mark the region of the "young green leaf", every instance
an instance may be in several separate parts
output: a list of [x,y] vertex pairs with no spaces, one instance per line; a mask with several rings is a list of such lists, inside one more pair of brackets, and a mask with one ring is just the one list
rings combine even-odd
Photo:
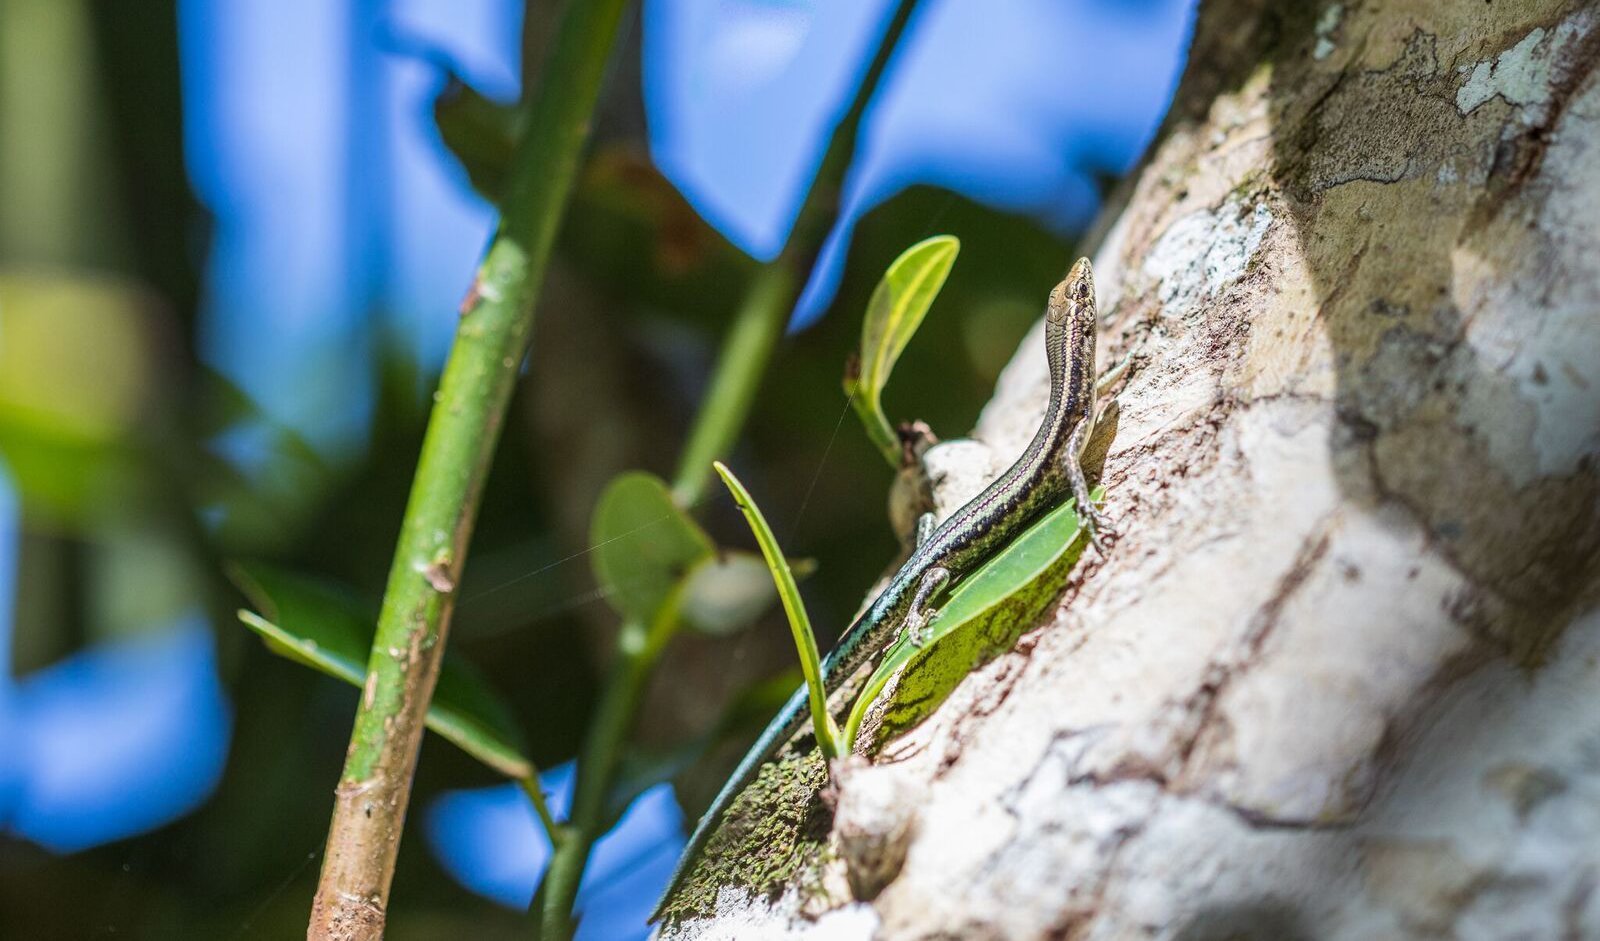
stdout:
[[[239,610],[238,618],[261,638],[271,651],[356,686],[363,687],[375,616],[347,592],[328,584],[260,565],[230,565],[229,576],[261,613]],[[425,725],[492,769],[514,779],[530,779],[538,773],[533,764],[522,752],[522,736],[507,706],[471,664],[452,651],[447,650]]]
[[839,730],[827,707],[827,696],[820,670],[820,659],[813,631],[791,569],[763,515],[739,480],[720,462],[714,462],[714,468],[734,497],[762,551],[788,618],[806,680],[816,739],[825,757],[832,758],[841,754]]
[[[1074,502],[1070,500],[1048,513],[993,558],[960,582],[929,625],[923,646],[916,646],[904,635],[893,643],[863,688],[848,717],[845,729],[845,749],[853,749],[864,716],[892,676],[919,656],[926,656],[940,640],[1002,611],[1007,602],[1031,589],[1036,581],[1081,542],[1081,529]],[[1099,500],[1099,489],[1092,496]]]
[[915,333],[950,272],[959,249],[959,240],[950,235],[931,237],[908,248],[889,267],[871,296],[864,319],[857,368],[846,379],[846,390],[869,436],[893,467],[899,467],[900,449],[893,427],[882,411],[881,393],[898,358]]
[[649,623],[671,590],[701,562],[714,557],[714,543],[673,499],[667,485],[656,476],[631,470],[613,479],[600,498],[593,514],[590,533],[595,577],[612,607],[624,616]]

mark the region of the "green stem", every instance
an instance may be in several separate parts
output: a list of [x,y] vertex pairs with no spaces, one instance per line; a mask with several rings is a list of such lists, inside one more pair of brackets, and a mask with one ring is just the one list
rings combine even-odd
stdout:
[[518,783],[527,795],[552,846],[557,846],[564,838],[564,831],[555,819],[549,807],[538,774],[519,779]]
[[645,687],[666,643],[677,629],[682,590],[665,602],[649,628],[634,620],[622,624],[617,660],[608,678],[594,718],[586,736],[576,774],[572,807],[562,842],[556,846],[542,884],[541,938],[545,941],[565,941],[575,929],[571,912],[593,842],[601,836],[608,821],[607,802],[618,761]]
[[378,621],[364,686],[337,795],[307,939],[380,938],[424,719],[442,657],[452,605],[485,478],[512,389],[531,334],[534,306],[553,241],[573,184],[605,66],[627,0],[573,0],[565,10],[544,78],[527,96],[526,133],[518,145],[499,226],[466,301],[429,420]]
[[691,430],[672,484],[673,494],[685,508],[694,506],[702,498],[711,478],[711,461],[726,457],[740,431],[792,307],[825,237],[837,221],[843,179],[856,149],[862,119],[918,1],[900,0],[850,105],[834,131],[788,239],[779,256],[759,269],[748,288],[723,347],[702,407]]
[[693,507],[704,495],[712,462],[725,455],[742,428],[798,291],[798,278],[788,265],[775,262],[760,266],[747,289],[720,354],[707,394],[683,451],[673,483],[673,495],[681,507]]
[[900,469],[903,447],[898,436],[884,414],[877,395],[870,394],[857,386],[849,390],[850,401],[861,422],[869,440],[880,452],[895,470]]

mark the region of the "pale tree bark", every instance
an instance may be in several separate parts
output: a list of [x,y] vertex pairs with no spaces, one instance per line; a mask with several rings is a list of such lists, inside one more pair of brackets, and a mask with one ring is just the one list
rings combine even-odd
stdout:
[[[800,757],[773,767],[710,851],[744,858],[698,878],[701,914],[672,924],[668,937],[1347,939],[1600,939],[1600,73],[1600,8],[1591,3],[1427,2],[1276,4],[1260,0],[1217,0],[1202,6],[1190,63],[1162,135],[1095,241],[1105,361],[1146,335],[1104,458],[1107,507],[1124,535],[1103,562],[1086,555],[1049,610],[963,679],[928,719],[886,740],[870,767],[848,769],[828,801],[813,794],[820,768]],[[1038,335],[1027,338],[974,434],[986,446],[932,451],[935,492],[944,507],[962,498],[942,464],[999,468],[1022,447],[1043,406],[1043,364]]]

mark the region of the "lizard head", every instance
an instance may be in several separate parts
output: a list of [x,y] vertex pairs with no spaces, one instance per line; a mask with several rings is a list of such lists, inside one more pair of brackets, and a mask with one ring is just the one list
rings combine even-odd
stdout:
[[1053,323],[1060,324],[1086,317],[1092,320],[1095,311],[1094,300],[1095,296],[1091,263],[1085,256],[1074,264],[1067,277],[1052,290],[1046,312],[1047,318]]

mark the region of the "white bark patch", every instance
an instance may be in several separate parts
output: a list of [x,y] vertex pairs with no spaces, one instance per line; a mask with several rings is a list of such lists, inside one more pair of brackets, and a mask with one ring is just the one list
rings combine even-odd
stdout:
[[1203,300],[1239,278],[1258,249],[1273,219],[1272,212],[1264,202],[1244,212],[1237,202],[1227,201],[1216,211],[1203,210],[1178,219],[1167,229],[1145,260],[1143,268],[1146,275],[1160,282],[1158,294],[1165,316],[1182,317],[1194,311]]
[[1353,872],[1355,855],[1336,833],[1312,834],[1302,830],[1257,828],[1212,803],[1167,795],[1146,827],[1121,849],[1088,941],[1121,941],[1125,939],[1290,939],[1331,938],[1338,901],[1357,884]]
[[1408,523],[1371,516],[1346,508],[1325,525],[1328,547],[1277,611],[1276,623],[1256,651],[1238,665],[1233,683],[1220,695],[1211,729],[1197,752],[1195,772],[1207,779],[1204,787],[1253,819],[1292,824],[1328,823],[1353,819],[1368,800],[1376,773],[1373,763],[1386,730],[1438,668],[1438,656],[1466,651],[1473,639],[1440,615],[1441,600],[1464,587],[1458,574],[1426,551],[1424,537]]
[[828,912],[814,920],[803,920],[792,916],[798,911],[798,904],[792,893],[785,895],[776,905],[730,886],[718,893],[716,918],[690,921],[668,929],[658,928],[653,938],[694,939],[698,941],[745,941],[754,937],[774,941],[866,941],[876,935],[879,920],[873,907],[862,904],[846,905]]
[[[1528,226],[1513,218],[1494,233],[1498,244],[1471,245],[1458,250],[1453,260],[1453,296],[1462,310],[1467,353],[1505,379],[1505,396],[1482,384],[1469,386],[1462,412],[1486,439],[1496,464],[1519,487],[1543,476],[1573,472],[1587,456],[1600,453],[1600,345],[1594,341],[1593,321],[1600,308],[1600,282],[1586,274],[1600,250],[1600,81],[1591,80],[1555,125],[1543,165],[1547,192]],[[1508,252],[1509,245],[1526,241],[1528,247]]]
[[936,518],[941,522],[978,494],[1005,470],[996,459],[994,452],[984,443],[969,439],[952,439],[930,448],[923,457],[922,462],[934,494]]
[[1571,42],[1584,36],[1592,26],[1592,16],[1586,12],[1581,12],[1559,23],[1552,32],[1536,27],[1520,41],[1491,60],[1484,60],[1471,67],[1468,76],[1456,93],[1457,110],[1464,116],[1497,96],[1519,108],[1519,119],[1526,124],[1536,123],[1544,119],[1552,90],[1552,77],[1556,64]]
[[[1352,899],[1350,916],[1373,917],[1372,904],[1389,909],[1400,922],[1419,934],[1443,923],[1462,939],[1600,937],[1600,895],[1594,891],[1600,856],[1600,779],[1593,773],[1600,756],[1600,711],[1593,706],[1600,693],[1600,610],[1574,623],[1545,666],[1532,676],[1510,663],[1494,662],[1452,689],[1431,715],[1422,717],[1395,778],[1356,833],[1369,862],[1368,899]],[[1470,893],[1448,891],[1464,874],[1471,883]]]

